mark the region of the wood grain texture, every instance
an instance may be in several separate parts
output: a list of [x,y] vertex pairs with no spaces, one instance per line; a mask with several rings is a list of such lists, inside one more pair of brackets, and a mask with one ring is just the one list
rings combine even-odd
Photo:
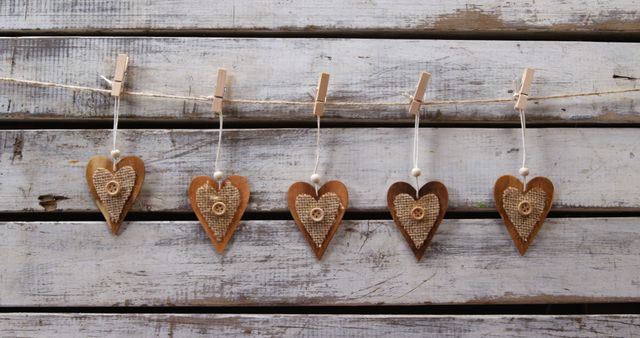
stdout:
[[[87,86],[108,88],[98,75],[113,75],[115,54],[126,51],[130,57],[126,90],[197,96],[212,96],[215,89],[215,70],[222,66],[229,70],[225,98],[233,100],[291,100],[309,103],[304,105],[265,104],[225,102],[225,119],[248,121],[311,121],[318,72],[330,72],[332,77],[324,120],[411,121],[408,95],[414,93],[417,75],[426,70],[432,73],[423,108],[423,123],[434,121],[518,121],[518,116],[513,109],[513,102],[486,104],[428,105],[431,100],[511,98],[515,82],[526,66],[537,69],[530,95],[539,96],[637,87],[640,76],[636,61],[640,59],[640,44],[614,43],[519,41],[308,39],[188,38],[90,38],[47,37],[41,38],[0,38],[0,76]],[[113,98],[108,95],[62,89],[40,88],[0,82],[0,119],[56,118],[61,119],[111,119]],[[529,102],[527,113],[528,121],[609,122],[640,121],[640,92],[633,93]],[[122,118],[201,120],[216,121],[209,102],[200,102],[124,96],[120,110]],[[332,102],[364,102],[356,106],[335,106]],[[401,106],[375,106],[381,102],[401,102]]]
[[632,337],[640,334],[640,315],[497,315],[467,316],[445,315],[310,315],[262,314],[98,314],[10,313],[0,314],[0,335],[7,336],[34,337],[48,336],[65,337],[203,337],[219,336],[284,337],[410,337],[487,337],[491,336],[534,337],[552,336],[557,337]]
[[[527,134],[528,158],[527,163],[532,176],[545,176],[552,180],[556,188],[554,208],[610,208],[636,210],[640,207],[640,181],[637,169],[640,150],[638,129],[602,128],[574,129],[552,128],[548,129],[530,129]],[[34,211],[51,210],[96,212],[96,208],[84,182],[84,165],[91,156],[110,153],[111,130],[23,130],[19,131],[0,131],[0,210],[5,211]],[[505,174],[516,174],[521,165],[519,129],[423,128],[420,134],[420,152],[421,183],[436,179],[446,185],[449,191],[449,210],[485,210],[494,206],[492,191],[496,179]],[[350,210],[387,211],[386,191],[394,181],[411,179],[412,128],[323,129],[319,170],[323,177],[340,179],[349,189]],[[307,180],[313,171],[316,135],[313,129],[245,129],[224,131],[225,147],[219,166],[227,175],[242,174],[251,184],[252,197],[247,210],[287,212],[286,193],[292,182]],[[132,211],[191,211],[186,192],[192,177],[211,174],[213,170],[217,130],[120,130],[118,147],[123,153],[139,155],[144,161],[147,173],[141,193]]]
[[549,219],[524,258],[519,255],[500,219],[466,220],[444,219],[424,258],[419,264],[392,220],[343,221],[321,262],[309,253],[308,243],[292,221],[242,221],[224,256],[218,255],[198,222],[125,222],[127,228],[119,238],[105,232],[103,222],[5,223],[0,224],[0,306],[25,306],[260,305],[367,305],[540,303],[639,302],[640,298],[640,218],[622,218],[602,219],[581,218],[577,219]]
[[0,29],[11,31],[34,31],[39,30],[63,32],[114,32],[185,31],[208,32],[212,31],[237,32],[251,31],[282,32],[353,31],[436,32],[512,32],[516,31],[535,32],[596,32],[600,31],[629,32],[640,31],[640,15],[637,10],[638,2],[634,0],[616,0],[603,3],[594,3],[587,0],[572,0],[559,2],[551,0],[529,0],[516,3],[506,3],[494,0],[458,1],[435,2],[431,1],[405,1],[382,0],[373,2],[332,0],[319,3],[313,0],[276,2],[263,0],[246,1],[242,2],[193,0],[158,0],[151,2],[128,0],[112,4],[101,2],[72,2],[15,0],[5,3],[0,8]]

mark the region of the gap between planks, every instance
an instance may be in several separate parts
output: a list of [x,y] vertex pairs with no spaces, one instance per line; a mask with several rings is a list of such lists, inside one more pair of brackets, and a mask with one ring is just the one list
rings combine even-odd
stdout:
[[[102,214],[95,212],[55,212],[31,211],[29,212],[0,212],[0,222],[63,222],[68,221],[81,222],[104,221]],[[552,219],[575,218],[607,218],[640,217],[640,208],[552,208],[547,218]],[[177,212],[155,211],[151,212],[137,211],[128,212],[125,222],[150,221],[197,221],[195,214],[189,211]],[[483,209],[451,208],[446,211],[444,219],[500,219],[497,210],[492,208]],[[292,221],[291,213],[284,211],[274,212],[246,212],[243,216],[242,221]],[[368,211],[348,210],[342,220],[392,220],[390,213],[386,211]]]
[[256,38],[260,39],[279,38],[285,38],[297,39],[301,38],[318,39],[371,39],[404,40],[408,39],[417,40],[477,40],[518,41],[546,41],[607,42],[640,43],[640,32],[634,31],[584,31],[580,32],[510,31],[475,31],[457,32],[453,31],[395,30],[364,29],[358,30],[334,30],[328,29],[315,31],[305,30],[278,31],[258,30],[228,30],[186,29],[78,29],[60,30],[46,30],[24,29],[22,30],[0,30],[0,37],[32,37],[36,36],[51,37],[166,37],[193,38]]

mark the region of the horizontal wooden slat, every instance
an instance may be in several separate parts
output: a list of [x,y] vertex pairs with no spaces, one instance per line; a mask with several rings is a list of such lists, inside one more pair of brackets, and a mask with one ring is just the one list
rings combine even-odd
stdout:
[[326,315],[240,314],[98,314],[8,313],[0,315],[0,335],[7,336],[34,337],[48,336],[65,337],[191,337],[231,336],[272,337],[429,337],[486,337],[491,336],[536,337],[550,336],[559,337],[631,337],[640,334],[640,315],[560,315],[553,316],[533,315],[490,315],[486,316],[426,315]]
[[548,219],[524,258],[518,254],[501,220],[444,220],[422,261],[418,262],[391,220],[345,221],[336,234],[322,261],[318,262],[293,221],[243,221],[223,258],[217,254],[198,222],[130,222],[119,238],[110,234],[104,222],[0,223],[0,306],[223,305],[368,305],[455,304],[601,302],[617,302],[640,301],[640,218],[580,219]]
[[565,32],[597,31],[634,32],[640,31],[640,17],[637,11],[638,5],[635,0],[619,0],[596,3],[585,0],[554,1],[550,0],[531,0],[509,3],[493,0],[469,1],[402,1],[384,0],[372,2],[335,0],[320,2],[310,0],[291,2],[278,2],[259,0],[241,2],[193,0],[156,0],[152,2],[124,1],[113,4],[106,2],[73,2],[16,0],[3,3],[0,7],[0,30],[52,30],[64,32],[93,31],[132,31],[137,32],[160,31],[272,31],[276,32],[365,31],[378,30],[387,31],[436,32],[519,32],[524,31]]
[[[575,129],[553,128],[549,129],[528,129],[527,165],[533,176],[548,176],[556,187],[555,208],[619,208],[636,209],[640,207],[637,155],[640,151],[637,140],[640,135],[638,129]],[[40,211],[44,210],[97,211],[85,181],[85,166],[91,155],[109,155],[111,144],[111,130],[26,130],[0,132],[0,210],[5,211]],[[425,128],[421,131],[419,162],[424,174],[420,181],[441,180],[449,189],[449,204],[452,209],[476,210],[494,207],[492,189],[497,178],[505,174],[517,175],[521,164],[520,129],[435,129]],[[413,181],[411,152],[413,130],[397,128],[327,129],[322,131],[322,153],[319,170],[325,181],[335,179],[343,181],[349,189],[350,210],[386,211],[386,190],[395,181]],[[296,181],[308,181],[315,161],[315,130],[311,129],[228,130],[224,135],[224,145],[220,167],[227,175],[238,174],[247,176],[251,190],[250,211],[286,211],[286,191]],[[145,161],[146,175],[141,195],[133,210],[142,211],[191,211],[187,196],[187,188],[192,178],[199,175],[212,175],[217,130],[120,130],[119,148],[124,155],[138,155]]]
[[[0,76],[95,87],[106,87],[99,75],[113,76],[116,53],[127,52],[131,58],[126,87],[130,90],[196,96],[213,96],[218,66],[229,69],[226,98],[233,100],[290,100],[310,103],[306,105],[251,103],[227,103],[224,108],[227,119],[270,121],[312,120],[312,105],[318,73],[331,72],[326,118],[341,120],[391,121],[412,120],[408,110],[409,98],[403,94],[413,94],[421,71],[432,72],[426,96],[427,100],[461,100],[510,98],[517,78],[525,67],[537,68],[531,95],[540,96],[631,88],[637,85],[640,44],[524,41],[492,41],[313,39],[249,39],[173,38],[6,38],[0,40]],[[40,88],[0,82],[0,117],[5,119],[46,118],[112,118],[112,99],[108,95],[60,89]],[[529,104],[528,121],[613,122],[640,121],[640,92],[633,93],[539,101]],[[127,118],[182,119],[216,119],[211,112],[211,103],[126,96],[121,107],[121,117]],[[512,102],[479,104],[475,103],[426,106],[429,118],[424,121],[517,121]],[[362,102],[357,106],[336,106],[331,103]],[[395,106],[375,105],[384,102],[402,103]]]

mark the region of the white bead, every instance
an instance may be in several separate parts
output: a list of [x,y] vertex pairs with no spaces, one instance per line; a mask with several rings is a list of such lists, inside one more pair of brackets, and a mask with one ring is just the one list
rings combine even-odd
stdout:
[[223,177],[223,172],[221,171],[215,171],[213,176],[215,180],[221,180]]
[[319,184],[321,181],[321,176],[319,174],[315,173],[311,175],[310,180],[315,184]]
[[115,159],[119,158],[121,154],[119,150],[117,149],[115,149],[111,151],[111,156],[114,160]]
[[525,177],[529,175],[529,169],[525,167],[523,167],[519,169],[519,173],[520,175]]
[[416,167],[411,170],[411,175],[415,177],[419,177],[421,174],[421,169],[417,167]]

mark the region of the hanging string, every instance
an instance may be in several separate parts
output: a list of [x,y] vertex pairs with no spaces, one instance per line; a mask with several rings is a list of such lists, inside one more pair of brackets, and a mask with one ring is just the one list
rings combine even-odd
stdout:
[[[418,159],[419,137],[419,130],[420,116],[420,112],[415,113],[414,135],[413,148],[413,165],[412,172],[418,168]],[[420,190],[419,181],[419,175],[414,175],[416,182],[416,198],[419,198],[419,188]]]
[[[52,87],[109,94],[111,91],[107,89],[47,82],[21,79],[6,77],[0,77],[0,81],[12,83],[23,84],[39,87]],[[600,91],[584,92],[532,97],[528,99],[539,101],[544,100],[577,97],[595,96],[617,94],[636,92],[640,92],[640,88],[625,88]],[[188,96],[167,94],[150,92],[128,91],[122,93],[131,96],[135,96],[195,101],[211,101],[214,96]],[[468,104],[478,104],[512,102],[512,98],[490,98],[488,99],[435,100],[423,103],[423,105],[445,105]],[[292,105],[312,105],[312,102],[304,101],[276,100],[227,99],[223,101],[227,103],[251,104]],[[327,103],[328,106],[405,106],[407,102],[358,102],[344,101]]]
[[114,117],[113,119],[114,121],[112,133],[113,141],[112,151],[111,154],[114,159],[113,164],[113,170],[116,171],[116,161],[120,154],[117,148],[117,136],[119,117],[120,101],[120,97],[116,96],[114,99],[114,111],[113,113]]
[[[114,96],[113,122],[112,137],[113,139],[111,155],[113,159],[112,164],[112,168],[115,173],[117,161],[120,155],[120,151],[117,148],[117,136],[119,117],[120,101],[120,96]],[[113,81],[110,80],[104,76],[99,76],[111,86],[113,85]]]
[[523,177],[523,181],[525,188],[526,186],[526,178],[528,174],[528,170],[526,167],[526,120],[525,111],[526,110],[523,109],[519,110],[519,111],[521,126],[522,150],[522,165],[520,171],[520,173]]
[[221,152],[222,146],[223,123],[223,115],[221,112],[219,115],[219,126],[218,141],[216,153],[215,158],[215,163],[214,174],[215,176],[215,172],[219,172],[219,160]]
[[318,193],[319,185],[319,180],[315,180],[314,177],[318,176],[317,172],[319,164],[320,156],[320,135],[321,131],[320,124],[320,116],[316,116],[317,120],[317,124],[316,145],[316,155],[315,164],[312,176],[311,175],[312,179],[316,191],[316,195]]
[[[526,119],[525,108],[515,110],[519,113],[521,128],[522,154],[522,165],[519,170],[519,174],[523,177],[523,185],[526,189],[527,177],[529,173],[529,169],[526,166]],[[520,95],[527,95],[525,94],[518,94],[520,91],[520,85],[514,80],[515,93],[512,98],[517,101]]]

